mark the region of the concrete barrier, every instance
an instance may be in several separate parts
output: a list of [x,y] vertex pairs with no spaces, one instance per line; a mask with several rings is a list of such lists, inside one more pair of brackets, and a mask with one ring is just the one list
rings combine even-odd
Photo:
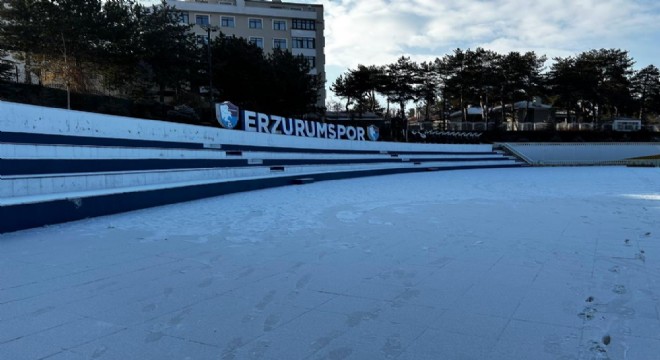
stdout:
[[509,149],[510,151],[526,161],[531,165],[538,165],[547,166],[551,165],[560,166],[593,165],[624,165],[628,164],[630,159],[640,157],[660,155],[660,143],[546,143],[507,143],[502,145]]

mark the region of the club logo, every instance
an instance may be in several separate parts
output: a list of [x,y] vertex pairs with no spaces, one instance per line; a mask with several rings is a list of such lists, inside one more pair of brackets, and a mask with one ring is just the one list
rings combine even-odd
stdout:
[[223,102],[215,104],[216,118],[222,127],[228,129],[232,129],[236,127],[238,123],[239,119],[239,108],[235,105],[228,101]]
[[372,141],[377,141],[379,137],[379,129],[378,127],[374,125],[370,125],[367,129],[367,134],[368,138]]

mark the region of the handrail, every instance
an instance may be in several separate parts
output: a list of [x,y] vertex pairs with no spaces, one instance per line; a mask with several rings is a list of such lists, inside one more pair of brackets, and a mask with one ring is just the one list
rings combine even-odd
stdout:
[[497,146],[498,145],[505,148],[506,150],[525,162],[530,165],[538,165],[538,163],[533,161],[529,158],[515,149],[507,143],[497,143]]

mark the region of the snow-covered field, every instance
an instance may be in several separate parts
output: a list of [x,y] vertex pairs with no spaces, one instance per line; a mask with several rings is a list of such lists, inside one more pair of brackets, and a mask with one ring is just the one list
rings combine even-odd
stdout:
[[660,349],[660,168],[593,167],[589,168],[530,168],[422,173],[334,181],[237,194],[14,233],[0,235],[0,359],[508,359],[659,359]]

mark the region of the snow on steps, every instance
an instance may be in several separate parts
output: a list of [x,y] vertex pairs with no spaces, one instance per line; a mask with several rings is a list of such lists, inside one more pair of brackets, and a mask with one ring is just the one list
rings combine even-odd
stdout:
[[489,145],[444,145],[346,141],[304,138],[244,132],[137,119],[125,118],[0,102],[0,219],[0,232],[4,232],[219,195],[278,186],[357,177],[435,170],[446,170],[520,166],[513,160],[493,152]]

